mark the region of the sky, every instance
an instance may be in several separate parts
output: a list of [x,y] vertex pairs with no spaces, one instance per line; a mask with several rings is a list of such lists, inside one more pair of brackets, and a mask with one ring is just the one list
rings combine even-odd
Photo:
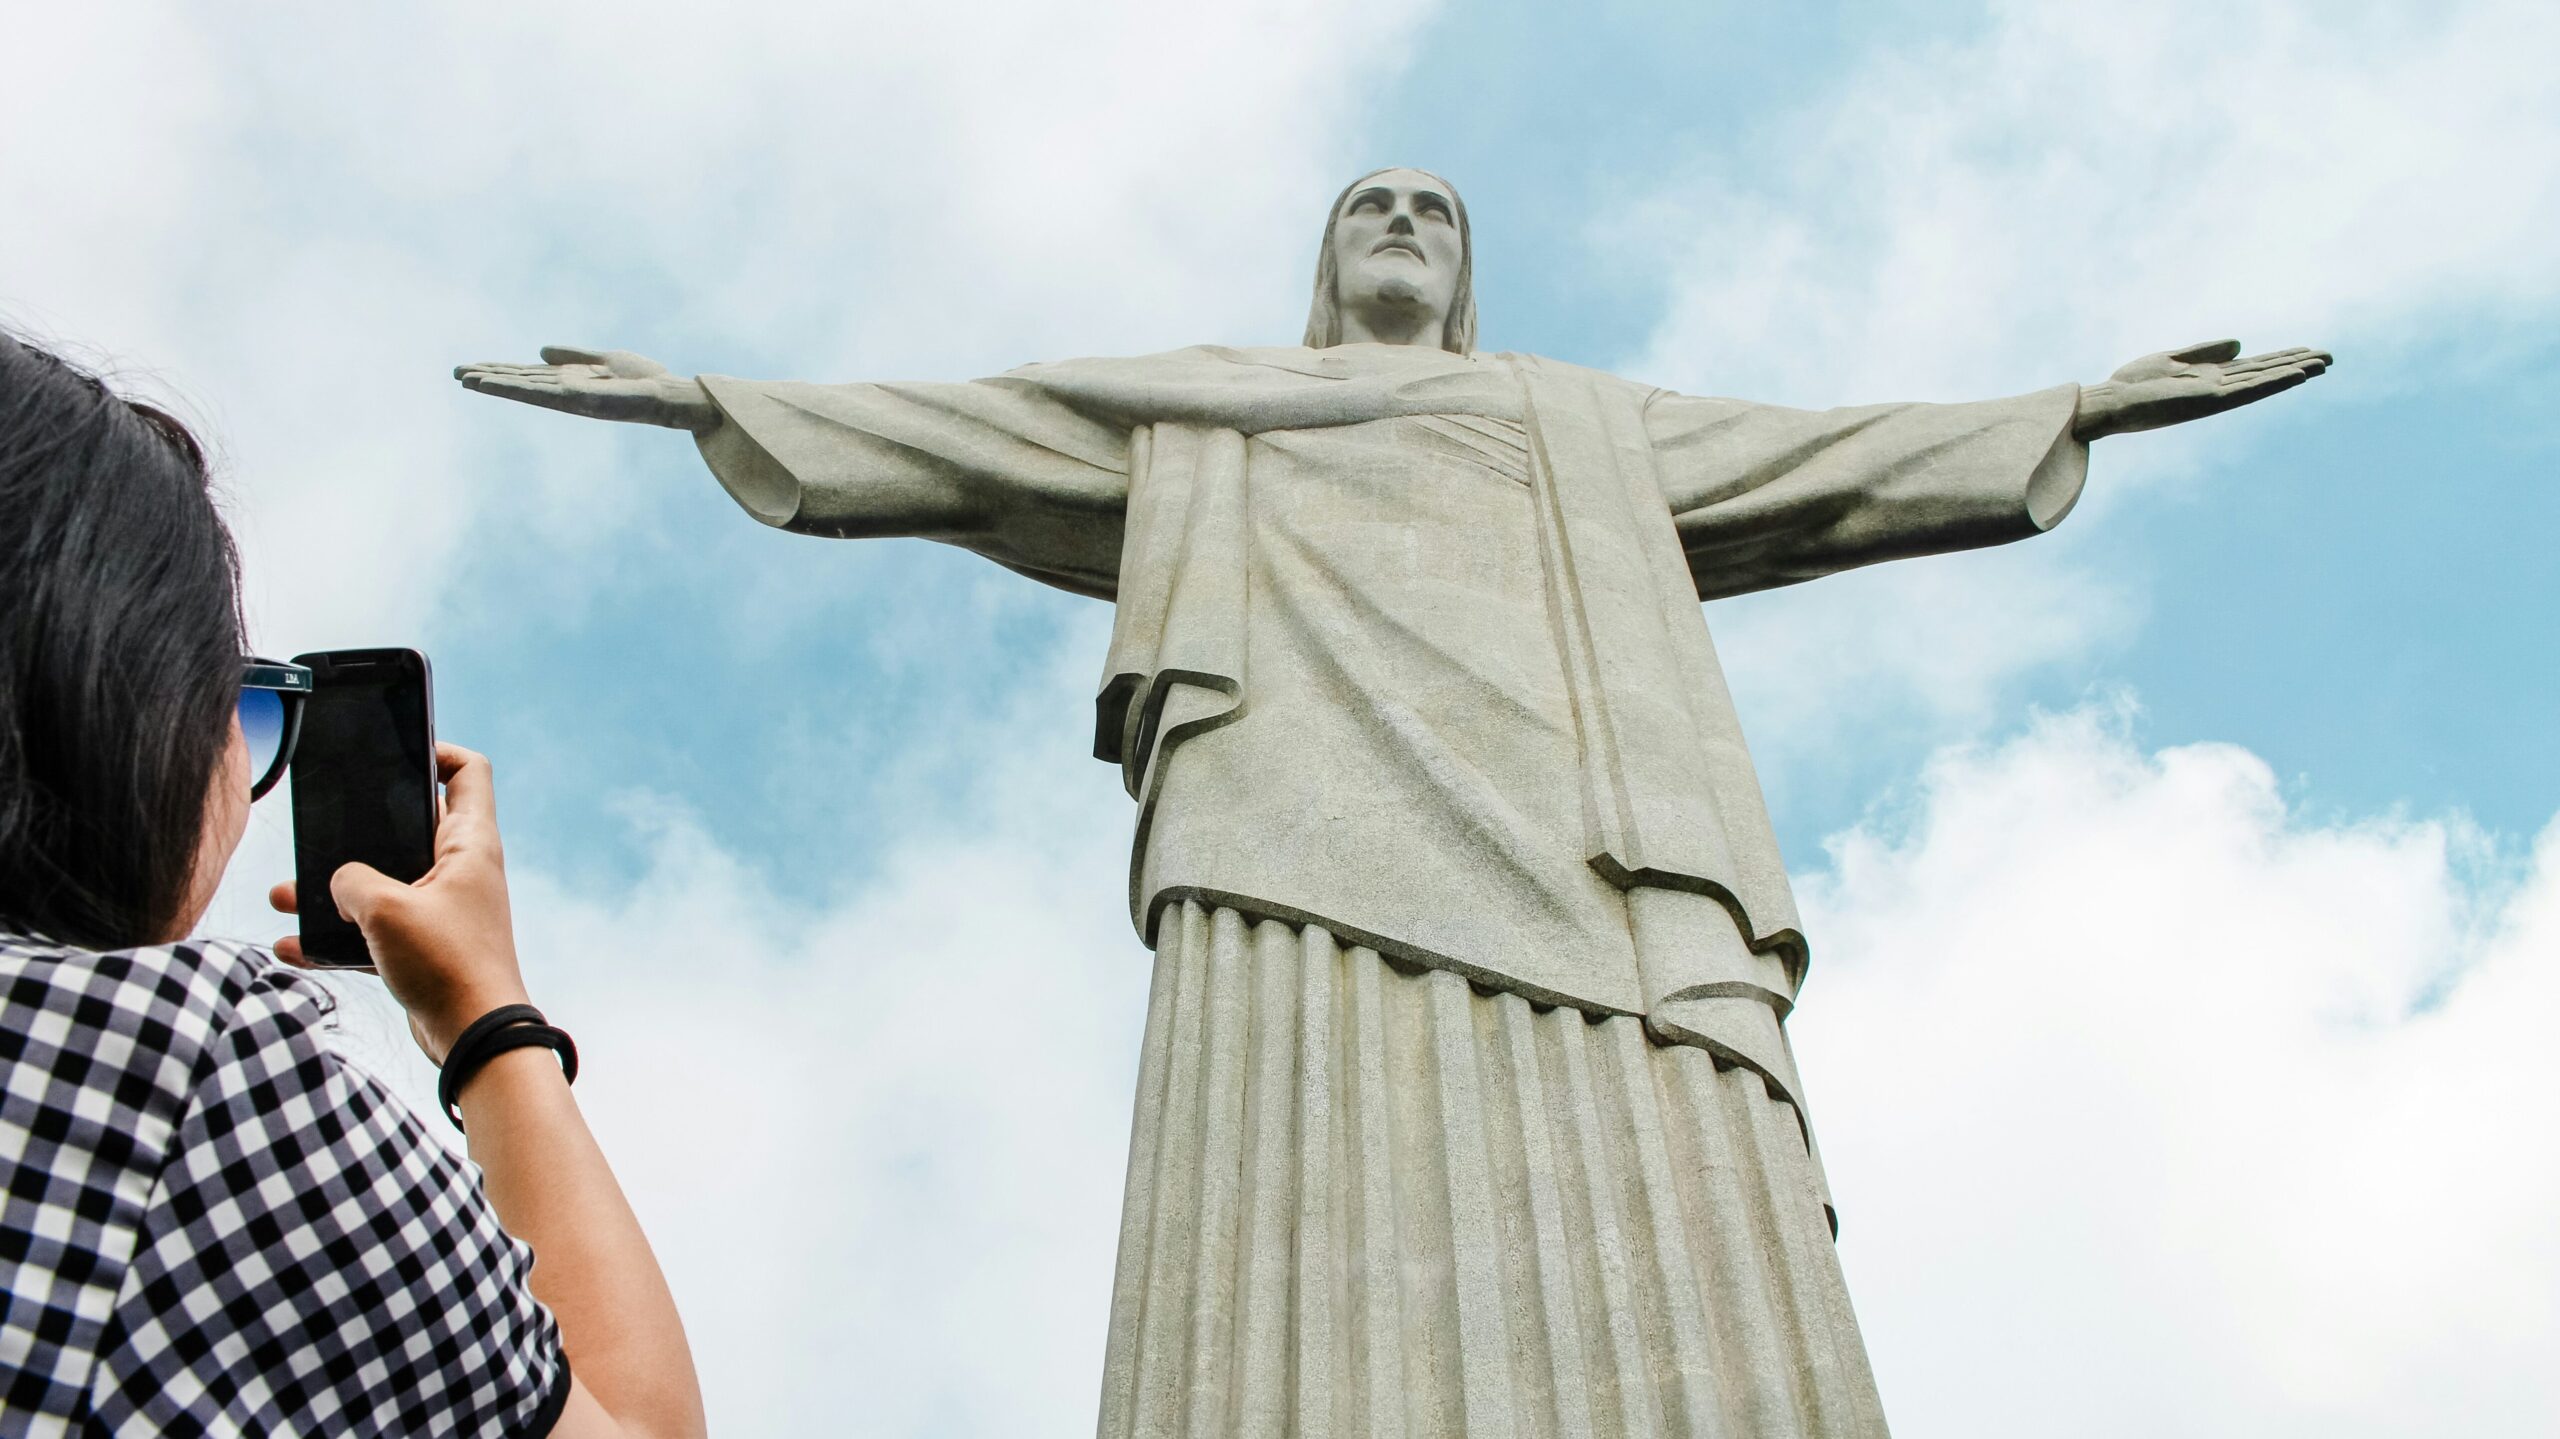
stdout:
[[[579,1095],[667,1265],[725,1432],[964,1436],[1084,1433],[1093,1416],[1148,963],[1122,909],[1128,801],[1085,743],[1108,611],[924,542],[829,543],[762,529],[725,499],[680,435],[586,424],[464,393],[449,368],[560,343],[633,348],[688,371],[809,379],[966,378],[1040,359],[1296,338],[1325,201],[1353,174],[1416,163],[1456,182],[1474,219],[1483,339],[1684,390],[1806,405],[2017,394],[2208,337],[2335,350],[2331,374],[2247,412],[2099,446],[2084,503],[2052,536],[1708,606],[1804,907],[1816,959],[1793,1029],[1842,1222],[1842,1261],[1900,1435],[2363,1435],[2560,1430],[2560,1047],[2560,750],[2554,747],[2560,380],[2560,14],[2525,3],[2255,5],[1156,3],[618,7],[6,4],[0,19],[0,317],[174,403],[213,439],[264,652],[411,643],[434,659],[441,732],[495,757],[528,975],[586,1054]],[[257,895],[290,864],[286,806],[267,801],[209,927],[271,938]],[[425,1105],[433,1084],[379,996],[348,980],[343,1043]]]

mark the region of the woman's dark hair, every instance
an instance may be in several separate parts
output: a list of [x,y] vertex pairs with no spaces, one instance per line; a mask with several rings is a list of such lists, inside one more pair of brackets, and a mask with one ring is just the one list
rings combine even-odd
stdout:
[[210,785],[226,745],[241,672],[236,550],[210,495],[208,468],[198,442],[169,414],[116,396],[96,376],[0,331],[0,925],[96,950],[128,947],[167,939],[189,894]]

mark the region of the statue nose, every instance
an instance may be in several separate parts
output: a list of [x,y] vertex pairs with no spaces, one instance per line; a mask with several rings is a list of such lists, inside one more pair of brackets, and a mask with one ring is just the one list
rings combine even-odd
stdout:
[[1411,235],[1414,231],[1414,225],[1410,213],[1400,210],[1391,218],[1388,228],[1390,234]]

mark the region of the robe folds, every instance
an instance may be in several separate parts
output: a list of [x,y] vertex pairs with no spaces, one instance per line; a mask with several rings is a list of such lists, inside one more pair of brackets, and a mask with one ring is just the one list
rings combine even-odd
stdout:
[[2006,542],[2050,528],[2075,502],[2086,468],[2072,385],[1999,401],[1804,410],[1674,394],[1551,360],[1363,344],[1320,350],[1195,348],[1152,357],[1043,364],[970,383],[818,385],[703,377],[727,421],[701,440],[708,464],[739,504],[767,524],[837,538],[912,534],[959,544],[1049,584],[1116,602],[1116,624],[1098,703],[1095,754],[1119,766],[1138,808],[1129,893],[1133,919],[1152,947],[1166,910],[1190,901],[1321,929],[1343,942],[1546,1005],[1641,1018],[1656,1042],[1695,1044],[1756,1073],[1801,1115],[1802,1093],[1781,1027],[1805,974],[1806,948],[1768,817],[1698,601],[1798,582],[1867,563]]

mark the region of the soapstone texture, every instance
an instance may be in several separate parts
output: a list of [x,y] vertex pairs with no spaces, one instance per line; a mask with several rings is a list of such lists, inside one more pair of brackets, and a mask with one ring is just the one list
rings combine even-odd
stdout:
[[1097,701],[1095,756],[1118,766],[1137,808],[1128,904],[1156,958],[1103,1387],[1103,1436],[1883,1435],[1886,1428],[1831,1242],[1836,1223],[1785,1031],[1810,955],[1699,601],[2040,534],[2070,512],[2095,438],[2209,415],[2304,382],[2330,362],[2308,348],[2246,358],[2227,340],[2141,358],[2103,382],[1975,403],[1873,405],[1818,412],[1671,393],[1542,357],[1476,351],[1468,218],[1453,189],[1424,171],[1391,170],[1354,181],[1328,214],[1305,345],[1047,363],[967,384],[820,384],[683,376],[629,353],[546,349],[543,364],[463,366],[468,387],[574,413],[688,429],[717,480],[758,521],[821,537],[931,537],[1117,609]]
[[1655,1043],[1634,1015],[1600,1017],[1474,986],[1451,970],[1404,966],[1323,931],[1184,900],[1162,916],[1127,1189],[1100,1432],[1109,1436],[1883,1436],[1886,1427],[1827,1227],[1819,1172],[1794,1109],[1748,1069],[1720,1065],[1705,1048]]
[[1118,764],[1139,807],[1130,896],[1134,921],[1151,944],[1164,906],[1188,897],[1294,922],[1550,1003],[1650,1017],[1800,1095],[1777,1028],[1804,973],[1805,949],[1772,831],[1697,601],[1895,558],[2034,534],[2069,510],[2085,469],[2071,386],[1980,404],[1879,406],[1817,413],[1668,394],[1551,360],[1358,343],[1323,350],[1202,348],[1151,357],[1029,366],[991,382],[821,386],[702,377],[725,420],[700,441],[712,470],[751,514],[819,535],[923,534],[967,546],[1026,574],[1118,602],[1100,698],[1095,753]]

